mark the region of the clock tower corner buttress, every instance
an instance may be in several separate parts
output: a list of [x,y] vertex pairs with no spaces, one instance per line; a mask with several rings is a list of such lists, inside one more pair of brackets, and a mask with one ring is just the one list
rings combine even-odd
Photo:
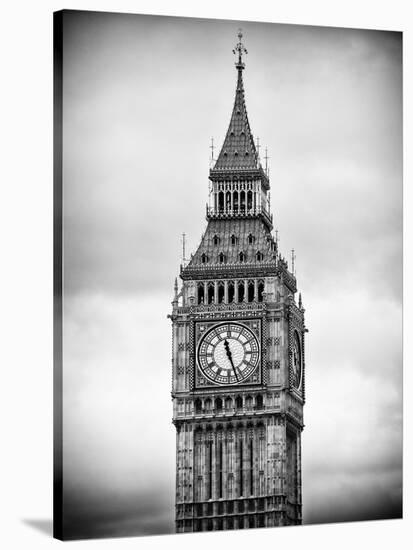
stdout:
[[209,176],[211,184],[207,214],[207,226],[197,250],[180,272],[181,286],[175,281],[172,309],[172,384],[173,420],[176,430],[176,532],[207,531],[302,524],[301,470],[301,436],[303,421],[305,357],[304,336],[306,332],[301,294],[296,298],[297,288],[295,275],[279,252],[277,239],[272,236],[273,223],[268,194],[270,187],[268,170],[261,165],[258,146],[253,139],[246,110],[243,77],[245,49],[240,31],[235,49],[237,77],[234,106],[224,143]]

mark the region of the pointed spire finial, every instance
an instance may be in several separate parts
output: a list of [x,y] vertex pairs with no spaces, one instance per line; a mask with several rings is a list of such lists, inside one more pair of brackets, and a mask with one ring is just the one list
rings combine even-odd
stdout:
[[177,278],[175,278],[174,287],[174,296],[172,302],[171,302],[174,309],[178,306],[178,285]]
[[190,259],[186,258],[186,233],[182,233],[182,266],[183,264],[184,268],[189,260]]
[[301,291],[299,294],[299,303],[298,303],[300,310],[302,307],[302,300]]
[[242,42],[243,33],[241,27],[238,31],[238,40],[239,40],[237,44],[233,50],[233,53],[236,55],[238,52],[238,60],[236,64],[235,62],[235,65],[238,70],[242,70],[245,68],[245,64],[243,63],[242,58],[243,53],[248,54],[247,50]]
[[266,146],[265,151],[265,158],[264,156],[265,162],[265,171],[268,176],[269,169],[268,162],[268,161],[270,157],[268,155],[268,149]]

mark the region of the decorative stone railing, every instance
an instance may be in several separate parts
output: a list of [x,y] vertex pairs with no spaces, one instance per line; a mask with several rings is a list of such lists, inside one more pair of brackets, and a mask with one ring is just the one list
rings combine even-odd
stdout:
[[208,218],[217,218],[224,219],[237,217],[246,218],[250,218],[258,216],[263,216],[268,223],[272,225],[273,220],[273,216],[267,212],[267,210],[262,207],[248,208],[244,207],[244,208],[219,209],[206,205],[206,214]]
[[194,277],[199,278],[205,278],[205,279],[225,276],[240,277],[244,276],[247,269],[250,277],[266,276],[274,276],[277,271],[277,261],[275,257],[270,260],[249,262],[232,262],[216,264],[189,265],[185,267],[181,265],[180,272],[182,279],[190,279]]
[[193,410],[188,412],[182,411],[177,412],[177,417],[187,417],[189,416],[195,418],[221,418],[239,416],[255,416],[267,413],[271,410],[275,411],[280,410],[280,405],[276,405],[272,406],[265,406],[259,407],[255,406],[251,408],[244,407],[240,408],[233,407],[226,409],[209,409]]
[[253,302],[229,303],[212,304],[204,305],[206,304],[187,306],[182,306],[177,308],[177,313],[182,314],[210,312],[216,311],[218,307],[227,310],[241,310],[245,311],[252,310],[262,310],[266,308],[266,305],[262,302],[253,301]]

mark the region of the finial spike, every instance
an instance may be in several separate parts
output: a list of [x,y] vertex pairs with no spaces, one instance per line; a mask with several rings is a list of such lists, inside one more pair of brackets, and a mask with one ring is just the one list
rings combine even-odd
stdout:
[[187,261],[186,256],[186,232],[182,233],[182,262],[185,267],[185,262]]
[[178,304],[178,285],[177,278],[175,278],[174,287],[174,297],[172,303],[172,304],[175,308]]
[[267,177],[269,172],[268,161],[270,157],[268,155],[268,149],[266,146],[265,151],[265,158],[264,156],[265,162],[265,170]]
[[301,291],[299,294],[299,303],[298,303],[300,310],[302,307],[302,300]]
[[243,43],[242,42],[243,33],[241,28],[239,28],[238,33],[238,42],[232,52],[236,55],[238,52],[238,59],[237,63],[235,63],[237,69],[241,71],[245,68],[245,65],[242,60],[242,55],[248,53]]

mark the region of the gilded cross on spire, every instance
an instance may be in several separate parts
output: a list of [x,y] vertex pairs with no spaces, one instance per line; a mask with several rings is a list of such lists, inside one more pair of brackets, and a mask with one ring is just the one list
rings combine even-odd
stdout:
[[246,54],[248,53],[243,43],[242,42],[243,32],[242,34],[242,29],[238,29],[238,38],[239,40],[237,44],[233,50],[233,53],[236,55],[238,52],[238,61],[235,65],[238,70],[242,70],[246,67],[242,60],[242,53]]

